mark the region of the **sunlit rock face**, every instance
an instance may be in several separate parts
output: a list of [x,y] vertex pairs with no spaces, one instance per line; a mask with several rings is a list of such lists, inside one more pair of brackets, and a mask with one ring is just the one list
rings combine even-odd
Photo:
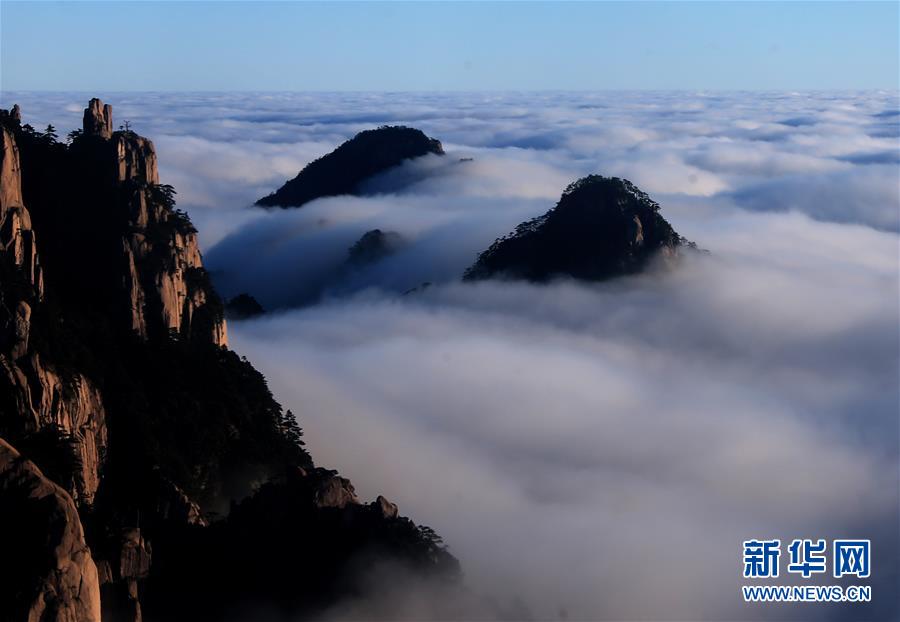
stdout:
[[12,207],[19,207],[23,205],[21,182],[21,165],[18,147],[11,132],[4,127],[2,131],[2,152],[0,152],[0,186],[0,210],[4,213]]
[[27,357],[20,358],[14,365],[5,364],[4,369],[22,407],[22,412],[28,416],[24,422],[27,431],[35,432],[49,427],[61,431],[70,437],[77,457],[77,471],[73,476],[70,492],[77,501],[89,504],[93,502],[100,483],[100,472],[108,445],[107,418],[101,394],[95,384],[82,374],[62,374],[53,363],[46,362],[37,352],[30,352]]
[[478,257],[477,261],[465,272],[465,278],[470,280],[496,277],[517,278],[540,282],[556,277],[572,277],[585,280],[601,280],[638,271],[654,256],[673,257],[681,246],[694,246],[677,234],[659,212],[659,205],[627,180],[591,175],[575,182],[568,187],[555,207],[542,216],[520,224],[512,234],[498,240]]
[[39,468],[5,441],[0,439],[0,530],[0,547],[3,551],[3,559],[0,565],[0,602],[8,619],[65,622],[98,622],[101,618],[98,571],[85,540],[84,532],[75,504],[66,491],[45,477]]
[[400,126],[385,126],[377,129],[364,131],[342,144],[332,152],[310,163],[293,179],[271,194],[257,201],[260,206],[299,207],[317,198],[357,193],[361,183],[372,176],[399,165],[405,160],[430,154],[443,155],[444,151],[440,141],[430,138],[418,129]]
[[36,287],[39,296],[43,287],[41,269],[37,252],[35,236],[32,226],[30,213],[23,203],[20,154],[14,136],[7,128],[3,127],[0,130],[0,184],[0,248],[11,258],[13,263],[21,268],[29,282]]
[[131,180],[140,181],[150,184],[159,184],[159,177],[156,152],[153,143],[148,139],[137,135],[132,132],[116,132],[115,137],[115,151],[118,167],[116,172],[118,181],[123,182]]
[[343,508],[350,504],[360,504],[351,482],[345,478],[335,475],[324,479],[318,483],[315,492],[315,503],[318,508]]
[[113,133],[112,116],[112,106],[105,104],[98,98],[92,98],[84,112],[83,119],[83,128],[84,134],[90,136],[92,135],[107,139],[111,138]]
[[[149,191],[144,188],[135,188],[127,200],[130,217],[128,232],[122,237],[122,250],[125,261],[124,281],[130,304],[132,329],[145,338],[153,331],[175,334],[221,346],[227,345],[227,331],[221,303],[211,289],[203,267],[196,232],[180,215],[174,213],[152,195],[153,187]],[[161,232],[167,238],[164,246],[156,243]]]

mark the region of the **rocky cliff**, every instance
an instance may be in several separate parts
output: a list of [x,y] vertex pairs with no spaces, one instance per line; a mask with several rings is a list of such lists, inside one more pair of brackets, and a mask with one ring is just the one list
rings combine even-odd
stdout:
[[317,198],[357,193],[360,185],[365,180],[400,164],[405,160],[430,154],[443,155],[444,151],[440,142],[427,136],[418,129],[400,126],[385,126],[377,129],[364,131],[342,144],[332,152],[310,163],[293,179],[271,194],[257,201],[257,205],[272,207],[299,207]]
[[4,538],[3,557],[0,566],[0,594],[14,594],[14,598],[0,600],[0,619],[7,620],[70,622],[99,622],[101,618],[99,583],[97,569],[87,545],[75,504],[66,491],[49,480],[34,463],[24,458],[4,440],[0,439],[0,520],[0,534],[14,533],[16,538]]
[[[173,333],[207,341],[220,346],[227,345],[226,327],[221,305],[215,305],[209,293],[209,285],[203,277],[203,267],[195,230],[182,214],[174,210],[173,192],[171,186],[160,186],[156,153],[152,142],[129,130],[112,132],[112,107],[94,98],[85,110],[81,140],[99,154],[100,160],[106,159],[113,185],[119,188],[126,204],[127,220],[121,246],[125,268],[123,277],[129,294],[131,327],[145,339],[151,332]],[[204,317],[202,322],[195,321],[197,317]]]
[[[113,131],[112,107],[91,99],[80,131],[73,131],[67,144],[21,123],[20,110],[0,111],[3,148],[0,170],[0,542],[4,558],[0,573],[0,620],[133,620],[228,619],[243,604],[292,615],[318,612],[358,588],[373,554],[419,571],[455,578],[459,566],[427,529],[420,529],[383,498],[364,505],[347,480],[313,465],[294,414],[283,411],[252,364],[228,350],[222,304],[204,270],[195,231],[186,215],[175,208],[173,187],[161,185],[153,143],[129,130]],[[238,552],[248,565],[232,564]]]
[[35,289],[36,296],[40,297],[43,289],[42,277],[30,215],[24,204],[22,195],[21,164],[18,147],[12,133],[4,127],[0,129],[2,141],[2,154],[0,154],[0,246],[14,264],[22,270],[26,279]]
[[101,455],[106,445],[105,413],[98,390],[85,376],[75,373],[63,379],[52,364],[46,362],[29,346],[32,307],[40,303],[43,296],[43,279],[31,217],[23,199],[20,155],[13,132],[4,126],[0,129],[3,145],[0,180],[0,246],[6,255],[0,313],[0,372],[5,382],[7,407],[19,416],[4,418],[3,426],[20,434],[34,433],[47,426],[55,427],[73,439],[80,469],[74,475],[72,494],[90,504],[98,487]]
[[555,207],[542,216],[520,224],[512,233],[498,240],[480,255],[463,277],[468,280],[496,277],[544,281],[557,277],[570,277],[586,280],[601,280],[640,271],[654,256],[675,257],[679,248],[695,246],[681,237],[659,213],[660,206],[627,180],[591,175],[572,183],[565,191]]

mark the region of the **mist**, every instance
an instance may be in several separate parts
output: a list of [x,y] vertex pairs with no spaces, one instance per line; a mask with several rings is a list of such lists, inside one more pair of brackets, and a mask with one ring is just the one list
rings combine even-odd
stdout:
[[[486,593],[524,600],[539,620],[565,610],[574,619],[718,619],[749,615],[738,602],[740,540],[757,533],[789,538],[800,534],[877,533],[884,573],[889,576],[897,516],[896,393],[897,295],[892,256],[897,247],[889,235],[860,230],[858,241],[884,253],[880,266],[845,258],[824,274],[819,263],[831,257],[833,227],[794,218],[824,250],[805,256],[769,258],[776,248],[733,245],[742,257],[696,256],[676,270],[594,287],[565,282],[543,287],[520,284],[447,285],[402,298],[370,293],[244,324],[235,330],[235,347],[261,363],[277,394],[288,403],[301,405],[310,445],[342,468],[367,495],[386,494],[412,516],[437,528],[461,559],[470,582]],[[756,216],[742,224],[762,235],[771,217]],[[780,242],[799,242],[789,229]],[[871,291],[889,292],[881,301],[872,298]]]

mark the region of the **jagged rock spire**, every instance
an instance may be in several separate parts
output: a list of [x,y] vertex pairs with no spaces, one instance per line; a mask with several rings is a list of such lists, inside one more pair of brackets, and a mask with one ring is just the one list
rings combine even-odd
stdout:
[[14,104],[10,112],[10,115],[13,121],[17,123],[21,123],[21,113],[20,108],[18,104]]
[[106,139],[111,138],[113,132],[112,113],[112,106],[105,104],[98,98],[92,98],[84,112],[83,123],[83,130],[85,135],[94,135]]
[[[156,152],[151,141],[132,132],[117,132],[115,136],[115,142],[117,168],[116,177],[118,181],[136,180],[151,184],[159,184]],[[92,98],[84,111],[83,126],[84,136],[98,136],[104,139],[110,139],[114,137],[112,114],[112,106],[105,104],[99,98]]]

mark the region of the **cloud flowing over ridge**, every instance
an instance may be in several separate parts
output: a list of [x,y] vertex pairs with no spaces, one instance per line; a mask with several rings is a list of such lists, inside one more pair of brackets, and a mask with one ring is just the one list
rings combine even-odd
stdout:
[[[266,374],[278,399],[299,415],[315,459],[341,469],[367,498],[382,492],[412,518],[435,527],[462,561],[470,587],[503,603],[517,602],[536,618],[621,619],[887,618],[897,613],[892,593],[898,580],[898,345],[900,341],[898,266],[900,115],[897,93],[416,94],[106,95],[117,116],[157,143],[163,181],[177,186],[179,202],[199,227],[208,265],[225,295],[248,291],[277,313],[229,325],[234,347]],[[459,283],[459,275],[493,239],[552,207],[566,183],[592,172],[627,177],[656,200],[677,231],[711,252],[640,276],[599,284]],[[847,536],[873,538],[872,605],[745,605],[740,601],[740,542],[750,538],[829,538]],[[264,212],[247,206],[355,133],[385,123],[411,124],[443,142],[448,156],[421,158],[369,182],[367,196],[322,198],[298,210]],[[83,96],[3,94],[2,106],[21,103],[25,117],[67,129],[79,125]],[[347,248],[373,227],[399,232],[406,242],[396,253],[369,266],[347,268]],[[436,286],[407,296],[397,294],[426,281]]]

